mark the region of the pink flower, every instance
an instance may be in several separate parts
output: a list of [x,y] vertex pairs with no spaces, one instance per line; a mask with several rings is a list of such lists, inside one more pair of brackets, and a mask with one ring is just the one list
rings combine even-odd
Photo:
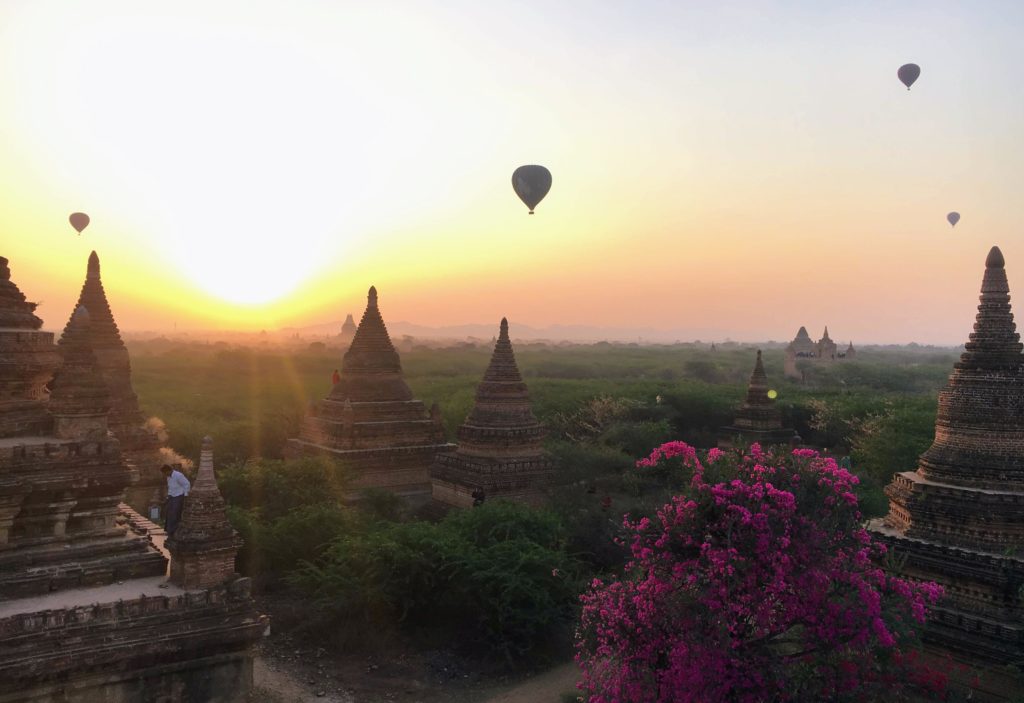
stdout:
[[[622,578],[594,582],[581,599],[582,613],[577,639],[577,659],[584,673],[580,688],[588,701],[611,703],[791,700],[799,683],[799,700],[853,700],[893,697],[919,679],[906,673],[916,665],[901,653],[942,593],[940,587],[887,576],[874,562],[885,551],[860,524],[856,492],[857,477],[810,449],[781,454],[754,445],[737,463],[722,467],[735,475],[718,483],[708,482],[694,449],[680,442],[664,443],[637,466],[656,468],[679,457],[694,471],[683,495],[676,496],[651,519],[624,522],[632,558]],[[714,449],[705,457],[709,465],[725,456]]]

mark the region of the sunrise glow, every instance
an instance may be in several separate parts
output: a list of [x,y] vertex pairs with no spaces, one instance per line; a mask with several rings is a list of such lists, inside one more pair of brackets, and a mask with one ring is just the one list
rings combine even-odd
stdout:
[[[0,231],[16,277],[52,328],[67,318],[92,248],[103,258],[104,278],[124,328],[161,329],[177,326],[253,328],[321,323],[358,311],[368,285],[378,285],[388,317],[432,325],[495,321],[504,315],[535,326],[579,324],[673,330],[679,338],[786,339],[800,326],[830,325],[843,340],[958,343],[972,312],[978,265],[990,245],[1000,244],[1017,278],[1024,204],[1016,193],[1024,99],[1012,74],[1024,52],[1008,18],[1022,19],[1014,3],[916,5],[838,10],[813,5],[645,5],[626,15],[616,3],[470,3],[180,2],[156,10],[135,2],[108,0],[76,4],[14,0],[0,4]],[[552,191],[532,218],[510,190],[510,172],[523,163],[544,163],[555,176]],[[909,93],[896,81],[896,67],[912,59],[923,66],[922,77]],[[94,221],[79,238],[66,222],[68,212],[87,211]],[[944,218],[951,209],[964,215],[954,230]]]

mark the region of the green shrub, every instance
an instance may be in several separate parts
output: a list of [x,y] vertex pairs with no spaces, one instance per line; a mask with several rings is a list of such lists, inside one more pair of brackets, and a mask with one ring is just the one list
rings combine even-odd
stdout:
[[496,500],[474,509],[453,513],[440,523],[413,522],[407,523],[371,522],[336,538],[317,563],[305,563],[291,578],[291,583],[310,598],[322,615],[321,622],[354,642],[375,629],[395,626],[442,631],[472,650],[511,660],[533,654],[572,619],[578,590],[579,564],[564,551],[564,533],[554,514]]

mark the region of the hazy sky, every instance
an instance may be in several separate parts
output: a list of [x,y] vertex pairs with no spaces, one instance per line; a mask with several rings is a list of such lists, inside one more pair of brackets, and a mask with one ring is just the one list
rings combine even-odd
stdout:
[[[1011,286],[1024,299],[1024,89],[1024,4],[1017,2],[457,2],[225,1],[177,2],[2,0],[0,4],[0,254],[10,258],[14,277],[53,329],[63,324],[78,293],[90,249],[99,251],[108,294],[122,328],[271,327],[328,321],[361,312],[369,284],[378,286],[385,319],[440,325],[509,319],[536,326],[567,324],[660,328],[707,339],[709,329],[739,340],[786,339],[803,323],[816,338],[826,323],[837,341],[960,343],[971,329],[986,252],[997,243],[1006,255]],[[555,178],[548,198],[529,216],[510,188],[511,171],[523,163],[544,163]],[[906,61],[921,64],[922,74],[910,93],[896,80],[896,69]],[[77,209],[94,220],[79,238],[65,219]],[[945,221],[950,209],[964,217],[954,230]]]

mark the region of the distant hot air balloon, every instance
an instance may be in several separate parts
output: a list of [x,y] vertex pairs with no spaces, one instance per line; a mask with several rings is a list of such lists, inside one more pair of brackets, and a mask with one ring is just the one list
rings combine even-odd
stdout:
[[898,79],[906,86],[908,91],[912,85],[918,78],[920,76],[921,70],[919,66],[911,63],[901,66],[898,70]]
[[69,221],[73,228],[80,234],[90,223],[90,218],[86,213],[76,212],[69,215]]
[[951,226],[955,226],[957,224],[961,217],[959,213],[954,211],[947,214],[947,220]]
[[517,196],[529,207],[529,214],[533,214],[536,206],[547,194],[552,184],[552,176],[546,167],[536,165],[526,165],[518,168],[513,172],[512,183]]

